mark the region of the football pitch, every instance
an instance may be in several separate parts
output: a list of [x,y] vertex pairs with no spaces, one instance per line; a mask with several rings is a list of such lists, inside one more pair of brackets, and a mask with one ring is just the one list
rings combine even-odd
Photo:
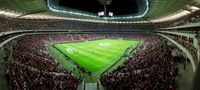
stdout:
[[110,67],[116,62],[124,55],[126,54],[127,49],[132,48],[134,48],[141,42],[137,40],[130,40],[112,39],[99,39],[101,40],[96,40],[79,42],[65,43],[53,44],[54,47],[67,57],[71,59],[74,62],[85,69],[93,73],[104,71]]

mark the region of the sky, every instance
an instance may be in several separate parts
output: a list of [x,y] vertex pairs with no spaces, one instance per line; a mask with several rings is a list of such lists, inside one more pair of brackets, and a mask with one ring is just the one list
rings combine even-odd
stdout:
[[[59,5],[64,7],[68,7],[77,9],[90,12],[95,13],[99,13],[97,12],[102,11],[104,10],[104,6],[100,4],[98,0],[59,0]],[[138,12],[138,8],[137,4],[135,0],[112,0],[112,1],[111,5],[108,5],[107,7],[107,11],[113,12],[115,16],[116,15],[121,15],[134,14]]]

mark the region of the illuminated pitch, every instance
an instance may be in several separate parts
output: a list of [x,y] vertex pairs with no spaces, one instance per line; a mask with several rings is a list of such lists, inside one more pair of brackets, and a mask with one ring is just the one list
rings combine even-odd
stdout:
[[56,44],[54,44],[54,47],[58,49],[61,52],[68,57],[77,64],[89,71],[93,73],[99,72],[100,71],[104,71],[107,69],[120,59],[120,57],[124,56],[126,54],[126,50],[131,47],[133,50],[140,42],[141,41],[133,40],[127,40],[109,39],[99,39],[101,40],[97,40],[80,42]]

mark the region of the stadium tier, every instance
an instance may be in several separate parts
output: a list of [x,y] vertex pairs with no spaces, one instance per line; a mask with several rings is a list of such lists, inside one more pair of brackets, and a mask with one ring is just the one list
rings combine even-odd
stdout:
[[[6,65],[7,66],[6,71],[12,87],[17,89],[24,88],[30,88],[37,89],[36,85],[37,82],[41,82],[42,88],[46,89],[50,89],[49,85],[53,86],[50,88],[57,88],[63,89],[67,88],[76,89],[80,82],[84,80],[84,82],[91,83],[99,82],[98,81],[99,78],[104,87],[108,89],[125,88],[134,88],[131,83],[139,84],[133,89],[141,88],[145,88],[141,86],[137,86],[142,83],[146,83],[146,88],[161,88],[159,89],[169,88],[167,89],[175,88],[175,77],[177,74],[177,67],[169,53],[170,48],[168,48],[166,43],[157,36],[156,35],[130,34],[122,34],[124,35],[116,34],[103,34],[99,35],[93,34],[79,34],[73,35],[63,34],[61,35],[37,35],[25,36],[18,39],[13,46],[13,50],[12,57]],[[139,76],[135,77],[137,74],[145,78],[149,78],[148,81],[136,82]],[[156,81],[152,83],[151,79],[155,79],[163,81],[156,86]],[[30,77],[26,75],[38,74],[37,73],[41,76],[35,78],[34,75]],[[53,76],[60,78],[62,80],[57,82]],[[129,79],[136,80],[136,81],[126,80],[126,77],[130,77]],[[43,83],[44,79],[42,78],[46,78],[46,83]],[[119,80],[115,81],[115,77],[119,79]],[[113,84],[118,82],[120,85]],[[25,70],[20,68],[24,66]],[[26,81],[26,79],[30,79],[30,81]],[[62,84],[66,82],[66,86]],[[61,81],[65,78],[66,81]],[[22,79],[19,82],[18,78]],[[27,85],[23,86],[25,82]],[[160,75],[155,77],[156,74]],[[125,87],[122,83],[126,84]],[[151,76],[150,72],[152,72],[152,76]],[[15,75],[15,73],[19,73],[19,74]],[[120,80],[124,80],[128,82],[126,82]],[[57,85],[61,85],[59,88]],[[25,73],[20,73],[21,72],[27,72]],[[153,73],[154,72],[160,72],[158,73]],[[162,77],[166,77],[165,79]]]
[[200,0],[112,0],[0,0],[0,90],[200,90],[200,4]]

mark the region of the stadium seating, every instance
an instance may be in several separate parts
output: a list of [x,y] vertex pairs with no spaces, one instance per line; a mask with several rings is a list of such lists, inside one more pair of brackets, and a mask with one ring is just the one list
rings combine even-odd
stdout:
[[66,30],[79,31],[77,30],[85,31],[83,30],[88,31],[92,30],[101,31],[108,31],[117,30],[122,31],[135,29],[136,30],[145,30],[145,28],[150,28],[148,29],[152,30],[155,28],[150,25],[152,24],[146,25],[129,25],[123,24],[119,25],[113,24],[107,24],[89,23],[83,23],[78,21],[62,20],[27,20],[9,19],[0,19],[0,25],[1,29],[0,32],[7,31],[11,31],[16,30],[14,31],[21,30]]
[[19,38],[13,46],[13,50],[11,59],[6,63],[6,75],[13,90],[22,89],[40,89],[44,90],[49,89],[66,89],[72,90],[76,90],[82,79],[69,74],[67,70],[60,67],[58,65],[46,50],[46,44],[62,42],[67,42],[84,40],[100,38],[122,38],[142,40],[145,41],[138,48],[136,52],[133,57],[128,60],[124,62],[124,64],[111,72],[107,74],[101,76],[100,80],[102,84],[105,88],[110,90],[123,89],[125,88],[130,89],[169,89],[173,90],[176,88],[174,84],[175,77],[177,73],[177,69],[173,60],[173,58],[170,54],[170,48],[167,46],[165,41],[161,40],[158,36],[154,35],[130,34],[71,34],[70,36],[65,34],[60,34],[56,35],[36,35],[26,36]]
[[[78,90],[97,90],[183,90],[199,90],[200,86],[200,61],[200,0],[134,0],[137,4],[127,5],[122,3],[129,3],[129,0],[98,0],[96,4],[89,1],[85,1],[90,10],[77,7],[83,4],[78,0],[74,0],[74,6],[64,5],[60,0],[0,0],[0,75],[0,90]],[[130,45],[126,43],[122,41],[130,41]],[[100,7],[94,7],[97,3]],[[137,6],[137,8],[131,8],[131,6]],[[117,44],[111,42],[116,40]],[[138,13],[129,13],[135,11]],[[97,43],[92,41],[99,41]],[[121,47],[127,45],[127,47]]]
[[34,36],[26,36],[21,38],[17,40],[16,44],[13,46],[12,59],[9,60],[6,65],[7,66],[6,70],[8,79],[9,79],[11,86],[13,90],[24,89],[40,89],[44,90],[51,89],[60,89],[75,90],[78,86],[81,81],[81,80],[69,74],[68,71],[62,68],[58,67],[57,63],[54,61],[46,51],[45,48],[45,44],[48,43],[65,42],[69,42],[66,36],[67,35],[38,35]]
[[26,15],[26,14],[33,13],[41,11],[47,10],[47,6],[44,5],[46,4],[45,1],[41,0],[14,0],[16,1],[10,0],[1,0],[0,3],[1,3],[0,5],[1,5],[0,9],[3,10],[5,10],[3,9],[13,11],[20,12]]
[[133,90],[131,89],[138,90],[148,90],[153,89],[151,90],[159,89],[174,90],[176,89],[175,84],[175,77],[177,74],[177,69],[174,61],[171,55],[170,54],[170,50],[167,46],[165,41],[159,39],[159,37],[151,37],[147,39],[144,42],[138,49],[133,57],[125,62],[124,63],[121,67],[119,67],[115,70],[107,74],[102,76],[101,79],[100,79],[104,87],[105,87],[109,90],[117,90],[115,89],[121,90],[126,88],[128,90]]
[[196,23],[199,23],[200,21],[200,14],[199,16],[200,12],[200,11],[198,11],[189,16],[185,18],[175,22],[170,25],[172,27],[174,27],[184,25]]

